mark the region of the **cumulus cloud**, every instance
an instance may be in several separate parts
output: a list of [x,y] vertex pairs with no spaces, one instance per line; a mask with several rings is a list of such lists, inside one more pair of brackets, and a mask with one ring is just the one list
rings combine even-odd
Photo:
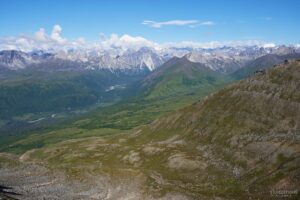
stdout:
[[80,38],[77,40],[69,43],[67,39],[62,37],[62,29],[60,25],[55,25],[52,30],[51,35],[47,35],[47,34],[44,28],[40,28],[34,35],[21,35],[13,37],[1,38],[0,39],[0,49],[14,49],[24,51],[31,51],[36,49],[45,50],[63,48],[67,49],[73,46],[75,47],[80,45],[84,42],[84,38]]
[[85,38],[81,37],[80,37],[75,41],[79,42],[77,43],[80,44],[84,45],[86,41],[85,42]]
[[154,28],[160,28],[164,26],[171,25],[180,26],[191,25],[195,25],[199,23],[199,21],[197,20],[174,20],[159,22],[148,20],[146,20],[142,22],[142,24],[147,25]]
[[36,39],[40,41],[46,41],[47,39],[46,33],[44,28],[40,28],[39,31],[38,30],[35,34]]
[[[168,48],[214,48],[226,46],[251,46],[255,45],[263,47],[272,47],[276,44],[264,42],[256,40],[228,41],[215,41],[205,42],[185,41],[173,43],[172,42],[166,43],[157,43],[140,36],[133,36],[126,34],[120,36],[116,34],[111,34],[108,38],[102,33],[99,34],[99,39],[93,42],[87,41],[82,37],[72,40],[68,40],[62,36],[62,29],[60,25],[55,25],[52,30],[50,35],[47,34],[45,29],[41,28],[36,32],[32,35],[22,35],[11,37],[0,38],[0,50],[19,50],[28,52],[34,50],[40,50],[53,51],[62,50],[66,51],[70,49],[91,50],[95,50],[101,52],[107,50],[114,50],[117,52],[122,52],[128,49],[132,49],[137,50],[143,47],[149,47],[158,50],[162,50]],[[208,21],[202,23],[202,25],[209,25],[212,24]],[[200,21],[198,24],[201,25]]]
[[60,25],[55,25],[53,28],[51,35],[51,37],[53,40],[59,42],[57,43],[62,43],[66,42],[66,39],[62,38],[61,33],[62,33],[62,29]]
[[150,47],[154,48],[158,46],[158,44],[154,42],[148,40],[144,38],[139,36],[135,37],[125,34],[124,35],[120,37],[116,34],[111,34],[111,36],[107,39],[102,41],[101,43],[104,49],[105,48],[115,48],[130,49],[128,48],[138,49],[142,47]]
[[276,44],[272,43],[267,43],[263,44],[263,47],[266,48],[272,48],[276,46]]
[[99,36],[100,36],[98,41],[91,42],[87,42],[84,37],[80,37],[74,40],[68,40],[62,36],[62,27],[59,25],[55,25],[52,30],[50,35],[47,34],[44,28],[40,28],[34,35],[21,35],[14,37],[0,38],[0,50],[12,50],[12,49],[24,51],[41,50],[57,50],[80,49],[96,49],[101,50],[117,48],[124,50],[129,49],[138,49],[144,47],[158,48],[159,45],[156,43],[139,36],[131,36],[127,34],[120,36],[116,34],[112,34],[107,39],[104,34],[100,32]]

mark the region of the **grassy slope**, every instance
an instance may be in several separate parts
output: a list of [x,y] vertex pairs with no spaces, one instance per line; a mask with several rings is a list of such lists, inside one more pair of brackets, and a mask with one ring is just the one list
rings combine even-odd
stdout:
[[146,124],[161,116],[190,104],[211,93],[221,88],[230,82],[230,79],[205,67],[200,64],[190,62],[185,59],[174,58],[152,73],[141,82],[141,92],[136,97],[109,107],[95,111],[86,116],[82,119],[80,127],[89,129],[106,127],[121,129],[130,129],[139,125]]
[[[154,196],[161,196],[169,192],[179,192],[196,199],[211,199],[217,197],[228,199],[271,199],[270,191],[283,189],[294,190],[300,187],[297,177],[299,173],[300,155],[299,143],[300,115],[300,62],[292,62],[292,63],[274,68],[266,72],[234,84],[192,105],[159,119],[148,125],[131,130],[131,134],[121,134],[128,132],[111,130],[82,130],[78,128],[57,130],[44,135],[34,135],[14,144],[17,148],[19,144],[26,145],[37,144],[42,141],[48,142],[44,147],[27,154],[30,161],[44,161],[50,168],[64,170],[70,177],[84,179],[86,175],[96,177],[103,174],[126,177],[127,172],[143,173],[146,177],[142,190],[144,194],[150,194]],[[87,134],[92,137],[81,138]],[[76,139],[65,140],[71,137]],[[84,123],[83,120],[76,123]],[[64,141],[58,139],[63,137]]]
[[[144,135],[149,141],[153,141],[153,135],[166,135],[180,132],[181,136],[177,139],[183,139],[190,145],[186,151],[195,148],[194,156],[198,154],[203,162],[209,162],[210,166],[209,170],[216,170],[211,174],[216,175],[217,179],[208,181],[217,188],[214,193],[236,198],[240,195],[240,198],[247,198],[251,196],[255,198],[269,198],[270,190],[287,188],[293,190],[298,187],[299,182],[294,178],[299,174],[300,154],[299,142],[300,126],[300,62],[293,62],[289,64],[280,66],[251,78],[228,87],[202,101],[155,122],[145,130],[148,134]],[[249,195],[244,190],[250,190]],[[194,192],[198,192],[196,187]],[[197,180],[192,179],[200,184]],[[188,188],[188,184],[184,190]]]
[[[67,138],[71,138],[69,131],[64,132],[60,130],[76,129],[87,133],[91,130],[97,129],[101,132],[104,129],[128,130],[140,125],[150,123],[155,119],[168,113],[188,105],[213,92],[219,89],[229,82],[230,80],[218,73],[212,71],[199,64],[192,63],[184,59],[176,59],[170,61],[147,77],[142,82],[141,92],[137,96],[113,105],[97,109],[81,117],[77,120],[72,120],[60,126],[53,126],[45,130],[33,132],[37,134],[33,141],[31,137],[24,139],[21,143],[17,143],[12,146],[9,146],[16,140],[20,140],[26,136],[18,137],[14,136],[7,137],[1,143],[2,151],[23,152],[32,148],[45,145],[45,141],[44,134],[48,134],[48,132],[57,132],[60,134],[50,134],[49,137],[56,137],[54,141],[62,141]],[[72,136],[77,137],[76,131]],[[48,142],[53,141],[47,138]],[[81,136],[85,136],[83,133]]]
[[208,97],[203,100],[153,122],[149,125],[132,130],[132,134],[116,134],[110,137],[94,137],[63,141],[58,143],[49,143],[46,147],[36,150],[30,154],[30,160],[45,161],[49,167],[63,170],[74,178],[83,177],[87,174],[95,176],[102,174],[127,174],[129,170],[144,173],[147,178],[143,189],[144,193],[156,196],[161,196],[169,192],[179,192],[196,199],[210,199],[214,197],[221,197],[227,199],[271,199],[270,190],[294,190],[300,185],[296,175],[299,174],[300,155],[299,143],[300,115],[300,62],[294,62],[287,65],[274,68],[268,71],[232,85]]

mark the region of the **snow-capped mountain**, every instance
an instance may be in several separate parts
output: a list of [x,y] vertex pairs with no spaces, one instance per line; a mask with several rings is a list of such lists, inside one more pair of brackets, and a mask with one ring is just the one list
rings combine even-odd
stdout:
[[192,62],[200,63],[204,64],[208,67],[215,71],[219,71],[225,73],[230,73],[246,65],[250,61],[262,56],[269,54],[283,55],[295,53],[298,51],[298,47],[287,46],[281,45],[283,46],[267,47],[250,46],[240,47],[227,47],[212,49],[200,49],[194,50],[187,54],[186,58]]
[[19,51],[13,50],[3,50],[5,51],[0,51],[0,66],[3,66],[10,69],[15,70],[24,68],[29,65],[32,64],[39,63],[41,58],[45,56],[33,53],[27,53]]
[[38,50],[30,52],[25,52],[13,50],[8,50],[0,51],[0,67],[14,70],[23,69],[27,67],[44,68],[42,69],[57,70],[62,69],[66,70],[73,69],[90,69],[94,70],[99,69],[108,69],[112,71],[119,70],[135,72],[146,70],[152,71],[174,56],[179,57],[185,56],[189,61],[200,63],[205,65],[213,70],[225,73],[230,73],[244,66],[250,61],[262,56],[269,54],[283,55],[300,52],[299,47],[293,46],[283,46],[264,47],[254,46],[224,47],[211,49],[195,48],[169,48],[159,49],[159,50],[147,47],[143,47],[139,49],[129,49],[121,51],[117,49],[109,50],[77,50],[71,49],[67,51],[57,51],[46,52]]
[[120,70],[129,70],[133,71],[146,69],[151,71],[162,64],[170,58],[167,56],[162,56],[156,52],[149,48],[142,48],[136,51],[130,50],[125,51],[121,54],[114,54],[110,52],[102,52],[90,51],[90,52],[70,50],[71,51],[60,51],[53,53],[49,53],[41,51],[36,51],[27,53],[19,51],[12,50],[0,51],[0,67],[3,67],[14,70],[21,69],[28,67],[37,67],[42,64],[44,68],[44,66],[55,65],[55,63],[60,64],[63,62],[65,66],[69,62],[73,64],[76,69],[79,65],[83,69],[99,69]]
[[199,63],[205,64],[208,67],[215,71],[220,71],[225,73],[233,71],[242,67],[249,60],[251,60],[251,57],[245,56],[241,56],[237,55],[235,56],[217,52],[213,52],[209,53],[210,52],[204,52],[194,51],[186,55],[186,57],[189,61]]
[[123,54],[117,55],[112,55],[108,52],[102,55],[98,56],[90,56],[88,59],[87,64],[89,68],[98,69],[104,68],[108,68],[112,70],[121,69],[142,69],[146,68],[150,70],[151,71],[155,69],[157,67],[163,64],[168,58],[169,57],[159,55],[159,54],[152,50],[148,48],[142,48],[137,51],[129,50],[125,51]]

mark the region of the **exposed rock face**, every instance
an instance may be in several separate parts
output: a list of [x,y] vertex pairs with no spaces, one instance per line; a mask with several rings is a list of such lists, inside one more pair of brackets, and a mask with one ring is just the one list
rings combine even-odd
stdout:
[[138,167],[141,163],[140,164],[141,160],[140,154],[139,152],[131,151],[130,151],[128,155],[124,156],[123,161],[124,159],[124,161],[129,163],[135,167]]
[[0,68],[2,67],[14,70],[29,68],[48,70],[65,70],[104,69],[108,69],[112,71],[123,71],[133,73],[141,73],[145,70],[150,71],[163,64],[170,57],[166,57],[157,53],[153,50],[149,48],[142,48],[136,51],[130,50],[126,51],[121,54],[116,56],[109,52],[97,52],[71,51],[60,51],[49,53],[41,51],[37,52],[26,52],[11,50],[0,51]]
[[152,156],[158,154],[163,151],[163,149],[159,147],[149,146],[147,146],[143,148],[143,152],[148,156]]
[[186,58],[192,62],[195,62],[204,64],[213,70],[218,71],[220,71],[226,73],[231,72],[243,67],[247,62],[255,58],[255,57],[244,56],[232,55],[224,53],[208,53],[196,52],[192,52],[188,54],[187,53]]
[[183,154],[174,154],[168,158],[168,167],[172,169],[179,170],[191,170],[202,169],[202,170],[206,168],[207,167],[206,163],[201,162],[195,159],[189,159]]
[[[9,186],[10,188],[7,194],[0,192],[0,198],[32,200],[35,199],[65,199],[67,200],[80,199],[126,200],[138,200],[142,199],[149,200],[172,200],[176,199],[181,200],[188,200],[191,199],[182,194],[174,192],[168,193],[160,197],[154,197],[150,194],[144,194],[141,187],[144,185],[145,177],[141,173],[137,173],[133,171],[127,171],[128,177],[112,177],[107,174],[94,174],[90,170],[85,173],[84,179],[71,177],[57,170],[53,171],[41,165],[26,163],[20,163],[15,156],[1,154],[0,158],[8,159],[7,164],[13,164],[10,169],[4,166],[0,167],[0,186]],[[13,162],[19,163],[17,165],[12,163]]]

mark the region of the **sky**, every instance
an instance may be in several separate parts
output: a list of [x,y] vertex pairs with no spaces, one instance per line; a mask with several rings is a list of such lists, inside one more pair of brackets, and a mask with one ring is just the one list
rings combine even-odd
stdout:
[[[0,47],[6,48],[10,45],[19,46],[22,42],[16,44],[17,40],[21,38],[25,40],[36,40],[62,44],[70,41],[82,44],[88,42],[96,42],[100,40],[105,40],[109,43],[118,42],[124,35],[129,37],[122,40],[149,42],[156,43],[179,43],[185,41],[200,43],[218,42],[226,44],[235,41],[260,41],[279,44],[300,44],[300,0],[206,0],[111,0],[0,0],[0,43]],[[32,45],[35,41],[26,41]]]

